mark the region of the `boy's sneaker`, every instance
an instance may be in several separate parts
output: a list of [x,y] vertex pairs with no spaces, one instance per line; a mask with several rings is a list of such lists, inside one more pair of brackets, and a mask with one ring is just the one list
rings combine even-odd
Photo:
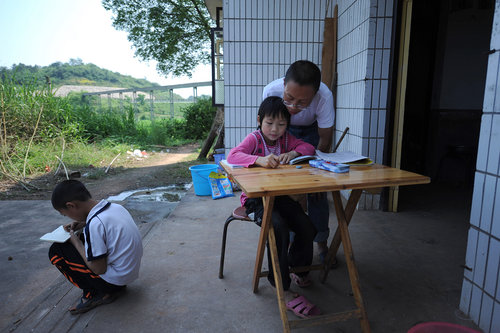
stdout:
[[84,313],[98,306],[103,304],[107,304],[111,303],[124,293],[126,290],[126,285],[124,287],[112,293],[106,294],[98,294],[93,296],[89,298],[82,296],[79,303],[74,307],[69,310],[71,314],[75,315]]
[[73,308],[69,309],[70,313],[74,315],[79,314],[85,313],[92,309],[104,303],[103,303],[103,299],[105,295],[95,295],[97,296],[93,296],[90,298],[82,297],[80,298],[80,302],[75,306]]

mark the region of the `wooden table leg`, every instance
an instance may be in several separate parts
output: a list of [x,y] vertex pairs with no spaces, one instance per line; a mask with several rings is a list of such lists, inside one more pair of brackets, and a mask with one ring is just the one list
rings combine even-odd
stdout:
[[262,265],[265,248],[266,243],[268,236],[269,227],[271,223],[271,218],[274,202],[274,197],[265,196],[267,197],[263,197],[264,210],[262,220],[258,246],[257,250],[256,259],[254,270],[253,281],[253,292],[256,293],[258,289],[258,287]]
[[264,209],[258,246],[256,261],[254,269],[253,284],[253,289],[254,293],[257,292],[265,248],[266,240],[268,241],[274,276],[278,302],[284,332],[288,333],[291,331],[286,312],[287,311],[286,306],[279,262],[274,231],[271,222],[272,211],[274,203],[274,197],[263,197]]
[[287,333],[290,332],[290,326],[288,321],[287,312],[282,281],[278,255],[277,251],[275,235],[274,230],[272,226],[269,227],[268,237],[269,247],[272,263],[273,270],[279,308],[280,312],[280,316],[282,321],[283,327],[283,331]]
[[340,194],[337,190],[336,192],[332,192],[339,226],[341,239],[343,245],[345,257],[353,293],[356,305],[360,311],[361,318],[360,319],[361,328],[363,333],[369,333],[370,329],[366,312],[360,289],[359,277],[354,258],[351,241],[348,230],[348,225],[345,212],[341,200]]
[[[325,259],[325,265],[323,270],[320,276],[320,280],[323,284],[325,282],[329,272],[334,259],[336,255],[341,242],[340,232],[340,228],[338,226],[331,243],[329,247],[328,253]],[[349,225],[356,207],[359,201],[362,191],[358,189],[359,190],[352,190],[345,208],[345,218],[347,225]],[[335,193],[340,193],[338,192],[332,192],[332,196],[335,197]]]

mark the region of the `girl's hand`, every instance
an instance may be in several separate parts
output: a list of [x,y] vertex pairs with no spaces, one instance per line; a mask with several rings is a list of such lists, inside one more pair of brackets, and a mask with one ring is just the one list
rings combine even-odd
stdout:
[[278,161],[279,159],[280,164],[287,164],[294,158],[300,155],[298,152],[294,151],[291,151],[287,153],[284,153],[278,156]]
[[271,154],[265,157],[258,157],[255,163],[257,165],[267,168],[274,168],[278,167],[279,163],[279,157],[273,154]]

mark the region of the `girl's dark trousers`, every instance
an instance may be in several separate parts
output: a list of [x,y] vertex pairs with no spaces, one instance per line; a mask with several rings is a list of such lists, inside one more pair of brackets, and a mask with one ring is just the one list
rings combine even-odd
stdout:
[[[271,219],[276,238],[276,244],[283,286],[284,290],[288,290],[291,282],[290,276],[289,267],[307,266],[311,265],[313,256],[313,241],[316,234],[316,229],[308,217],[303,210],[300,204],[292,199],[288,196],[275,196],[274,206]],[[256,199],[248,199],[245,204],[247,214],[255,213],[254,219],[259,226],[262,220],[263,210],[263,205],[261,197]],[[275,285],[269,246],[267,243],[267,249],[269,270],[268,279],[273,286]],[[290,230],[296,234],[293,242],[290,247]],[[303,272],[296,275],[305,276],[309,272]]]
[[49,250],[49,258],[52,264],[56,266],[63,275],[73,284],[77,287],[83,290],[83,297],[87,298],[91,298],[98,295],[112,294],[124,288],[126,286],[118,286],[107,282],[90,270],[86,265],[83,259],[70,241],[63,243],[53,243]]

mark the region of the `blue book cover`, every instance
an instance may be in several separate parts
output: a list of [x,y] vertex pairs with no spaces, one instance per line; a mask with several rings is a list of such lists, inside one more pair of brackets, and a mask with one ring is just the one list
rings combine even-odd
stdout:
[[349,172],[349,165],[334,162],[330,162],[319,159],[315,160],[310,160],[309,163],[310,166],[332,172],[339,173],[344,173]]

